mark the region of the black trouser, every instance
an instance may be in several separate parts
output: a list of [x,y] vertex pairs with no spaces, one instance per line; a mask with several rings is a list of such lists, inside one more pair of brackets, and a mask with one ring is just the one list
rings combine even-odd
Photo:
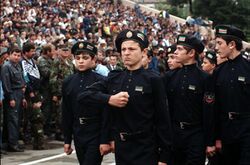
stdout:
[[250,136],[247,137],[242,139],[239,142],[235,143],[227,144],[223,143],[222,146],[222,164],[229,165],[250,165]]
[[194,128],[182,129],[178,126],[176,124],[175,130],[176,130],[174,134],[174,140],[172,158],[172,164],[175,165],[204,165],[205,163],[205,152],[204,135],[200,128]]
[[101,165],[102,160],[102,156],[100,154],[99,148],[99,144],[84,145],[80,145],[76,143],[75,146],[77,158],[79,162],[80,165]]
[[222,165],[222,157],[221,153],[217,152],[216,151],[216,155],[213,156],[208,158],[209,162],[208,165]]
[[119,134],[116,136],[115,141],[115,155],[116,165],[157,165],[159,160],[157,147],[155,141],[156,143],[156,139],[152,136],[153,132],[151,135],[148,135],[144,137],[136,137],[130,138],[124,141],[123,142]]

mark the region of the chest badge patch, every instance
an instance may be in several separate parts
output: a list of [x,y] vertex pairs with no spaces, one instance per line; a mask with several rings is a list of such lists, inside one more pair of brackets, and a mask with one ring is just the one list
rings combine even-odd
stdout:
[[196,90],[196,86],[192,85],[189,85],[188,88],[190,90]]
[[136,86],[135,89],[135,91],[142,92],[143,92],[143,86]]
[[239,81],[245,82],[245,77],[239,76],[238,78],[238,82]]

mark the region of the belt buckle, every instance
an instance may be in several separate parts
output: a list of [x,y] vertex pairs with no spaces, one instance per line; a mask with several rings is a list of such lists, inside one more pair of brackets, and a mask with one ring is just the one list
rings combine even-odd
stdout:
[[229,120],[234,120],[235,119],[234,115],[236,115],[240,113],[232,112],[228,112],[228,116]]
[[79,121],[81,125],[87,124],[85,123],[87,122],[83,120],[86,118],[83,117],[78,119],[80,120]]
[[119,132],[121,142],[122,141],[126,141],[126,140],[125,136],[129,134],[126,132],[121,132],[120,134]]
[[180,124],[180,128],[183,129],[185,129],[185,123],[183,122],[178,123]]

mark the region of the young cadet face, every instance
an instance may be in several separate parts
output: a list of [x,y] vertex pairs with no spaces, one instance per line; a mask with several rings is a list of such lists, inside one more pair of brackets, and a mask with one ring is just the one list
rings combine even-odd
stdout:
[[175,58],[175,54],[171,53],[169,55],[168,53],[168,58],[167,62],[170,70],[177,69],[175,68],[180,68],[182,66],[181,63],[177,63]]
[[88,53],[84,52],[78,55],[75,55],[74,60],[75,58],[75,61],[76,69],[80,71],[84,71],[89,69],[92,68],[95,61],[95,58],[92,58]]
[[187,54],[189,54],[188,51],[184,48],[185,47],[181,45],[177,45],[176,50],[174,53],[175,55],[175,59],[177,63],[185,64],[186,63],[190,60],[190,56]]
[[230,49],[230,43],[228,44],[227,45],[226,41],[219,37],[217,37],[216,40],[216,45],[215,49],[218,54],[221,58],[225,58],[230,57],[228,56],[232,53],[232,49]]
[[124,41],[121,45],[121,51],[122,59],[124,64],[127,68],[129,70],[134,70],[139,69],[142,65],[142,58],[144,53],[146,56],[147,51],[146,49],[142,50],[141,49],[138,43],[132,40],[127,40],[129,41]]
[[21,57],[21,52],[14,52],[9,55],[9,60],[14,63],[18,63],[20,61]]
[[210,74],[212,74],[213,70],[215,69],[216,65],[211,63],[206,57],[204,57],[202,65],[202,70]]

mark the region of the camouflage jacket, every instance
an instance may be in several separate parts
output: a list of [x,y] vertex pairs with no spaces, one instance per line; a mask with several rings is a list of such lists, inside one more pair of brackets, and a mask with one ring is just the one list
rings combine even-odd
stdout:
[[37,65],[39,69],[41,77],[41,81],[42,87],[41,85],[41,90],[50,90],[49,80],[50,76],[51,69],[53,61],[54,60],[50,58],[45,56],[40,56],[37,61]]
[[53,62],[53,64],[51,68],[50,79],[49,84],[50,82],[51,91],[53,96],[61,96],[62,94],[61,92],[63,80],[70,75],[73,74],[74,70],[74,65],[71,59],[64,59],[60,57],[57,57]]

